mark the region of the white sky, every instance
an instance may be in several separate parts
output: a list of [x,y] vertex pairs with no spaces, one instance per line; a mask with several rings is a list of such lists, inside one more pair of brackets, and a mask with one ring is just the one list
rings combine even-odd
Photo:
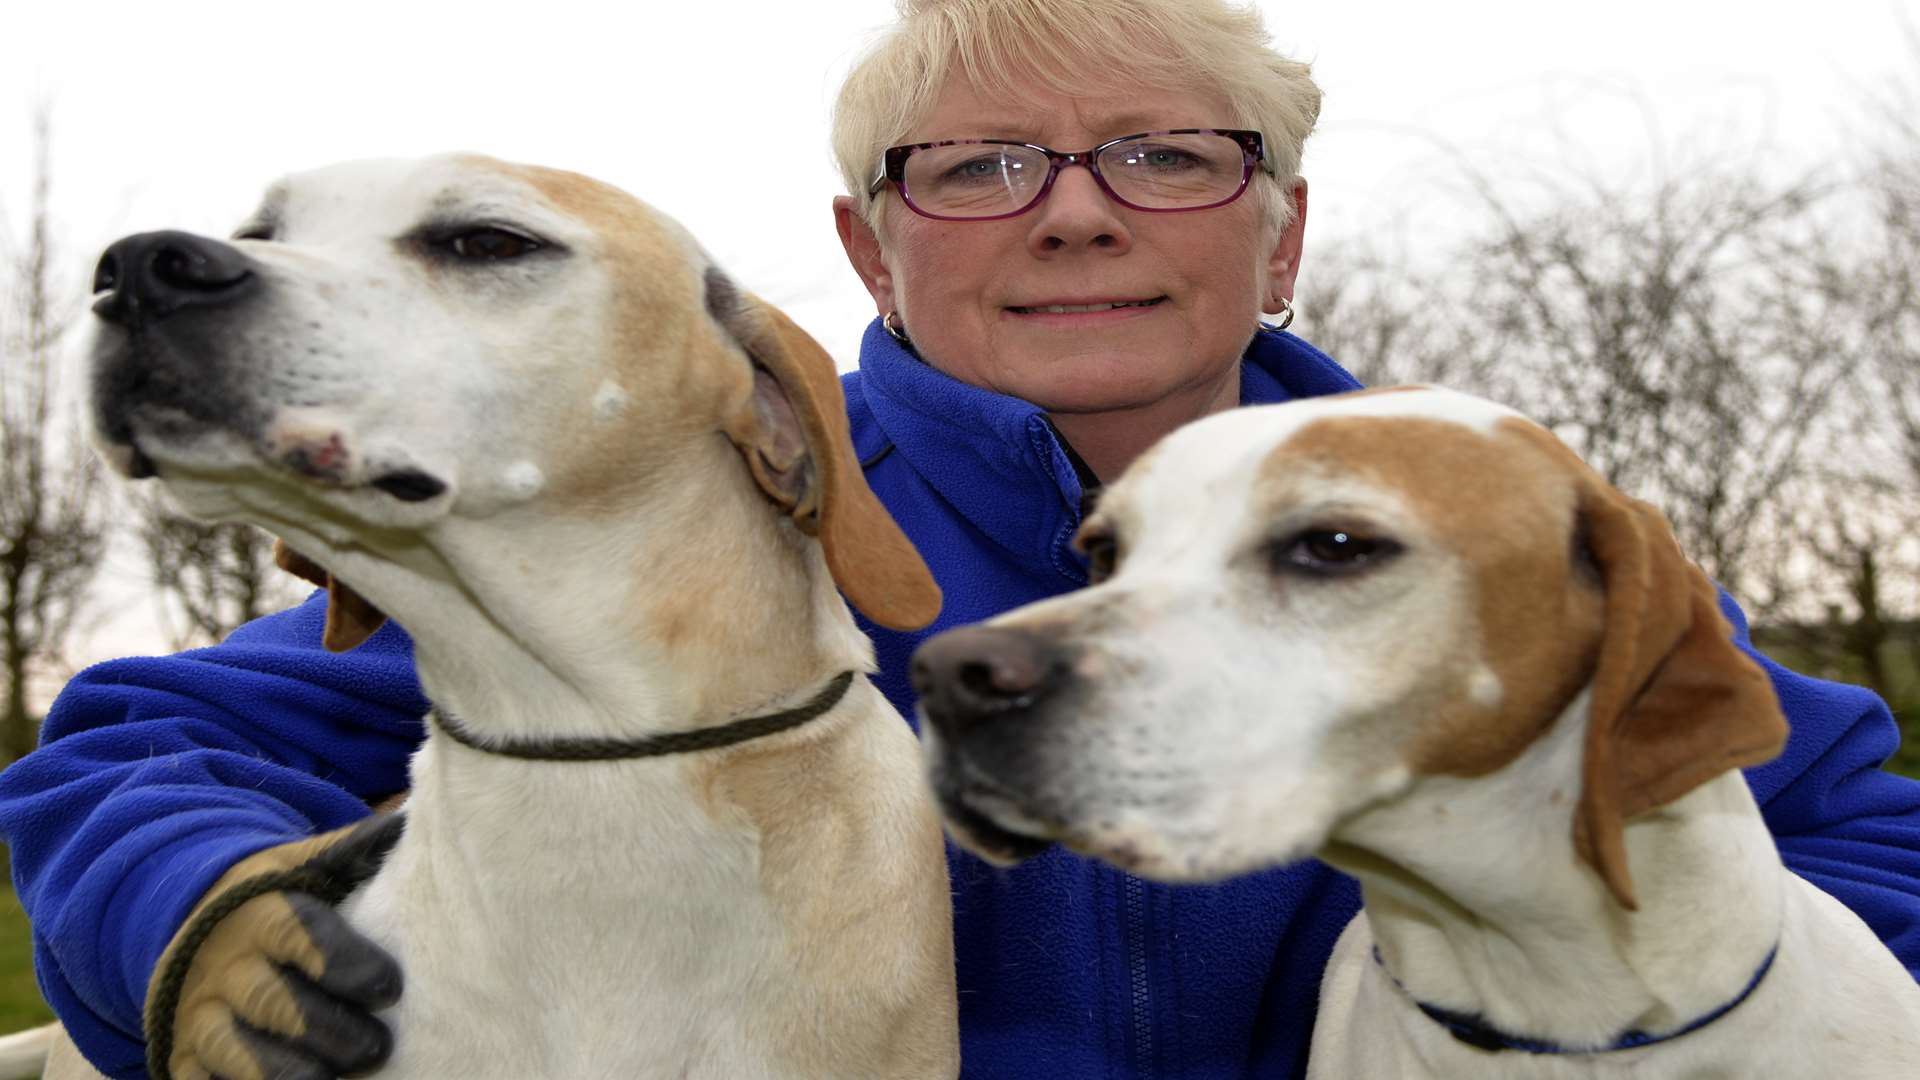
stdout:
[[[55,107],[55,208],[81,289],[93,251],[124,233],[168,226],[225,234],[276,175],[342,159],[466,150],[582,171],[624,187],[685,222],[737,280],[786,309],[849,367],[872,306],[838,250],[827,203],[839,188],[826,146],[828,108],[839,78],[875,29],[893,17],[891,0],[718,3],[549,0],[517,4],[341,0],[319,4],[7,0],[0,7],[0,214],[17,215],[25,201],[29,103],[37,93]],[[1920,0],[1679,0],[1295,3],[1260,3],[1277,47],[1312,64],[1326,101],[1302,168],[1312,187],[1302,293],[1310,298],[1314,250],[1357,235],[1386,233],[1413,247],[1449,228],[1432,195],[1446,183],[1451,152],[1475,161],[1575,161],[1599,169],[1636,169],[1656,143],[1686,152],[1767,150],[1760,161],[1788,176],[1836,159],[1868,93],[1916,72],[1904,28],[1920,24]],[[76,650],[78,660],[161,647],[136,608]]]

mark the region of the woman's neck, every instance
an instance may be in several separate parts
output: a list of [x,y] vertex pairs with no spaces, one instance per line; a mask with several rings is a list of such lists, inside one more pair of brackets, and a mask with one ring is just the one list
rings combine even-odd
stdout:
[[1055,412],[1048,414],[1056,429],[1103,483],[1111,482],[1148,448],[1171,431],[1187,423],[1238,406],[1241,398],[1241,365],[1234,364],[1219,379],[1181,389],[1152,403],[1127,409],[1095,412]]

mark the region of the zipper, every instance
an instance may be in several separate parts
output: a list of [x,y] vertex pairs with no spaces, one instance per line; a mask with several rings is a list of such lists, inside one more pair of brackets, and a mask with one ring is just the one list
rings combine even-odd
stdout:
[[[1133,1077],[1144,1080],[1152,1076],[1153,1051],[1152,1006],[1147,966],[1145,919],[1145,885],[1140,879],[1115,869],[1122,885],[1122,904],[1129,990],[1128,1057]],[[1066,522],[1055,538],[1050,552],[1057,570],[1077,585],[1087,584],[1085,564],[1072,550],[1069,541],[1095,505],[1103,489],[1099,479],[1047,416],[1040,414],[1042,425],[1071,467],[1081,492],[1077,505],[1070,506]],[[1037,429],[1030,429],[1039,448]]]
[[1148,981],[1146,949],[1144,884],[1133,876],[1122,873],[1123,893],[1131,1000],[1131,1023],[1129,1029],[1129,1048],[1134,1076],[1143,1079],[1151,1076],[1153,1045],[1151,997]]

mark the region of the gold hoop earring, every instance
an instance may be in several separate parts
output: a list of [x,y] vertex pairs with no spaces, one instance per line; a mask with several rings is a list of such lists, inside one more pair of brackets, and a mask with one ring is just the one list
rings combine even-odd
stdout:
[[911,344],[910,340],[898,318],[897,312],[890,310],[883,317],[883,327],[889,335],[902,344]]

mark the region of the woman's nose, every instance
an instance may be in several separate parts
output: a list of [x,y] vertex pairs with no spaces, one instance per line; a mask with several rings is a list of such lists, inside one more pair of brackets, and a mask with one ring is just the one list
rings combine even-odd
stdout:
[[1123,252],[1131,246],[1131,234],[1124,216],[1126,211],[1107,195],[1089,169],[1078,164],[1062,167],[1047,196],[1036,210],[1029,234],[1029,247],[1037,256],[1084,249],[1098,250],[1116,254]]

